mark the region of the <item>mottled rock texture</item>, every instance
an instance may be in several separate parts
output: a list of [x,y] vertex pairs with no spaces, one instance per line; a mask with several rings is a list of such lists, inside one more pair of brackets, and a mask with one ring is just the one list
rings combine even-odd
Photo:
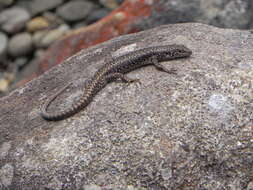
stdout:
[[[11,189],[58,189],[71,190],[82,189],[153,190],[180,189],[189,190],[238,189],[251,189],[253,180],[253,34],[248,31],[221,29],[202,24],[190,23],[163,26],[136,34],[119,37],[89,49],[83,50],[60,65],[52,69],[39,78],[33,81],[0,100],[0,189],[6,190]],[[121,83],[112,83],[108,85],[98,94],[87,108],[70,118],[59,122],[46,122],[38,114],[40,104],[71,80],[74,84],[52,104],[49,111],[56,111],[67,107],[80,96],[85,81],[94,74],[97,69],[103,65],[105,60],[143,47],[174,43],[187,45],[194,52],[190,58],[161,63],[168,68],[177,68],[177,75],[170,75],[166,73],[157,71],[154,67],[150,66],[136,70],[127,75],[133,78],[139,78],[142,82],[128,85]]]

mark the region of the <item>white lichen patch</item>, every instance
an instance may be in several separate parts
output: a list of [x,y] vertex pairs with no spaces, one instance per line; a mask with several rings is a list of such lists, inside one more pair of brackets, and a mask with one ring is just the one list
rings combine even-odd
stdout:
[[[70,131],[65,131],[66,135],[61,135],[53,134],[51,139],[50,139],[48,143],[42,145],[43,155],[49,162],[51,161],[60,163],[67,160],[68,159],[72,159],[72,161],[83,160],[87,161],[88,156],[86,159],[86,152],[89,153],[87,150],[93,145],[89,143],[85,137],[79,137],[77,133],[72,130],[72,132]],[[75,122],[70,125],[75,126]],[[79,153],[83,151],[85,152],[83,153]],[[76,155],[82,155],[81,157]]]
[[65,158],[70,156],[74,154],[75,150],[71,145],[75,137],[71,136],[66,136],[62,138],[51,138],[49,142],[43,146],[44,151],[50,155],[49,159],[53,159],[57,161],[58,160],[62,160]]
[[[77,61],[82,61],[87,59],[87,57],[91,54],[85,50],[82,50],[78,52],[74,57]],[[102,48],[97,48],[99,49],[95,49],[92,53],[93,54],[101,54],[102,52]],[[73,57],[70,57],[66,60],[72,61]]]
[[233,108],[233,107],[227,97],[222,95],[223,94],[213,94],[209,99],[208,104],[212,111],[217,112],[223,113],[224,114],[228,114]]
[[8,153],[11,147],[11,146],[10,142],[5,142],[1,145],[0,150],[0,159],[3,159]]
[[37,169],[42,167],[42,165],[37,158],[33,158],[28,156],[24,156],[23,159],[24,161],[22,163],[22,168],[26,168],[27,171],[32,171],[39,170]]
[[135,42],[134,44],[132,44],[122,47],[113,53],[114,54],[112,55],[117,57],[124,54],[134,51],[137,45]]
[[11,185],[14,173],[14,167],[10,164],[5,164],[0,170],[0,184],[4,185],[2,186],[9,187],[7,186]]

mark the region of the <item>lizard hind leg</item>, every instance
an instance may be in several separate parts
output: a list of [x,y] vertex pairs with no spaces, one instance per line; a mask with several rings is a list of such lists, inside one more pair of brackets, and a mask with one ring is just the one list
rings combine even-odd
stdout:
[[130,78],[127,76],[121,73],[112,73],[107,75],[106,74],[105,79],[109,82],[114,81],[118,79],[120,79],[122,82],[127,83],[140,82],[140,79],[134,79]]
[[158,60],[156,56],[151,56],[153,57],[150,57],[148,61],[151,63],[149,64],[153,64],[157,70],[165,72],[171,74],[176,74],[176,72],[177,70],[173,68],[172,69],[168,69],[162,65],[162,64],[158,62]]

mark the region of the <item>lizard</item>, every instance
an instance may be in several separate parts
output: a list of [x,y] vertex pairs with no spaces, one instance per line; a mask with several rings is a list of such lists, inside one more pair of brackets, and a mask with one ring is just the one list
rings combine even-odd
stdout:
[[50,98],[41,106],[41,115],[45,120],[52,121],[56,121],[65,119],[73,115],[78,112],[85,107],[91,102],[93,98],[100,90],[106,86],[106,84],[119,79],[123,82],[130,83],[139,81],[139,79],[133,79],[126,76],[125,74],[140,67],[148,65],[154,65],[156,69],[164,72],[171,73],[175,73],[176,69],[167,69],[159,62],[166,61],[181,58],[191,57],[192,51],[183,45],[173,44],[171,45],[164,45],[148,47],[137,50],[133,52],[130,52],[120,56],[112,58],[105,63],[94,75],[84,88],[84,92],[82,96],[74,103],[68,108],[64,110],[57,113],[48,113],[47,110],[49,106],[55,98],[65,90],[72,83],[70,83],[57,92]]

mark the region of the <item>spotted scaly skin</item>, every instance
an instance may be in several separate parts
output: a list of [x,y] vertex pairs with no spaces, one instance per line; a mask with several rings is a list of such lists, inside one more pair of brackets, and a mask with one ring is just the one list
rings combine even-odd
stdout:
[[139,80],[137,79],[131,79],[124,75],[126,73],[136,69],[137,68],[148,65],[154,65],[158,69],[168,73],[172,73],[176,70],[168,70],[158,62],[189,57],[192,53],[192,51],[186,47],[182,45],[172,44],[174,45],[169,45],[150,47],[145,48],[132,52],[126,54],[112,59],[105,64],[102,68],[97,71],[91,80],[86,86],[83,94],[80,99],[76,102],[69,108],[63,111],[56,113],[48,113],[47,110],[48,107],[54,99],[66,89],[71,83],[67,85],[50,98],[45,103],[41,108],[41,115],[45,120],[54,121],[62,120],[71,116],[78,112],[85,107],[91,102],[93,98],[100,90],[106,86],[106,84],[115,80],[118,79],[122,80],[124,82],[134,82]]

